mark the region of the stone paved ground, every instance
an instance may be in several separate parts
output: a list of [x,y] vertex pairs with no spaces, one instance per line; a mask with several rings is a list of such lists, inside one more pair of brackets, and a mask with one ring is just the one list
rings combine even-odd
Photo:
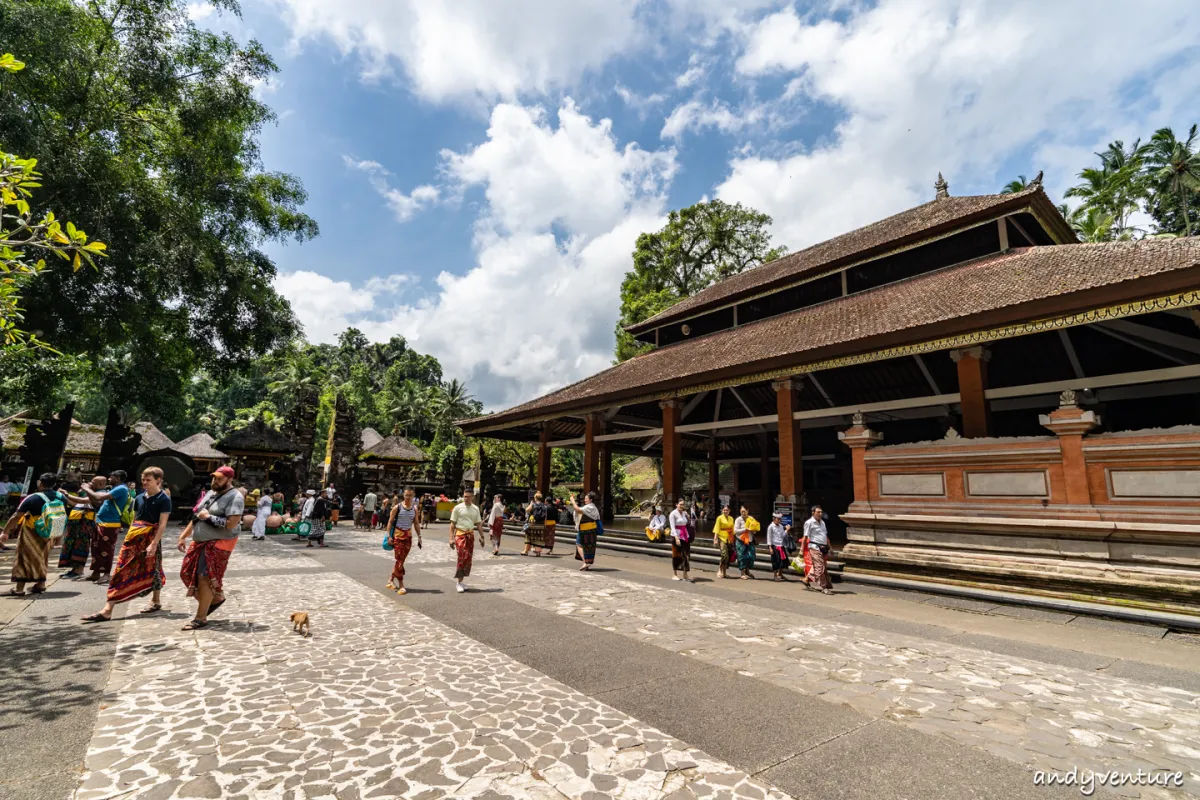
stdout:
[[[684,796],[755,798],[786,797],[732,767],[600,703],[336,573],[295,574],[297,568],[319,565],[302,555],[247,541],[240,544],[231,563],[227,622],[196,634],[178,630],[186,614],[136,617],[124,625],[78,796],[82,800],[116,797],[257,797],[654,798]],[[287,618],[292,610],[308,610],[315,623],[311,639],[294,635]],[[168,594],[170,607],[186,607],[176,581]],[[173,578],[180,559],[170,556],[166,572]],[[416,562],[436,557],[428,543]],[[275,577],[260,573],[271,568],[288,571]]]

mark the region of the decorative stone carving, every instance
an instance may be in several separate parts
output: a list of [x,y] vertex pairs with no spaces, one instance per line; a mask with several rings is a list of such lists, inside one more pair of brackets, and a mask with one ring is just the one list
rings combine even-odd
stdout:
[[1043,171],[1039,169],[1039,171],[1033,180],[1028,183],[1026,188],[1041,187],[1043,179]]
[[936,189],[935,199],[939,200],[949,198],[948,184],[943,177],[941,172],[939,171],[937,180],[934,185],[935,191]]
[[954,427],[950,427],[946,432],[944,439],[949,441],[953,441],[961,439],[962,437]]
[[1075,391],[1069,389],[1061,392],[1059,399],[1059,406],[1064,408],[1077,406],[1077,396]]
[[865,418],[862,412],[855,412],[852,417],[852,426],[861,426],[865,425]]

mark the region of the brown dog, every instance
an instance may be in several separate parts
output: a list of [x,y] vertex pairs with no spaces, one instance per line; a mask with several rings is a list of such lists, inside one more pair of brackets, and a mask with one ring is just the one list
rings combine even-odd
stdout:
[[310,626],[309,615],[305,612],[295,612],[290,615],[294,631],[300,633],[307,638],[310,634]]

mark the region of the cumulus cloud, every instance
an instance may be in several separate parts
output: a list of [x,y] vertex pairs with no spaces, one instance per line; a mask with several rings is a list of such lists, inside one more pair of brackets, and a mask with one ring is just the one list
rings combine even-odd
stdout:
[[666,119],[660,134],[661,138],[678,140],[684,133],[700,131],[706,128],[715,128],[724,133],[732,133],[759,122],[763,117],[762,107],[751,106],[735,111],[726,104],[716,101],[707,104],[697,100],[691,100],[677,106]]
[[[592,120],[566,99],[553,116],[540,107],[500,103],[491,114],[486,140],[467,150],[443,153],[443,172],[459,191],[481,190],[487,202],[475,230],[476,263],[464,274],[440,273],[434,290],[421,303],[386,306],[368,288],[306,272],[282,274],[275,285],[293,303],[311,341],[329,341],[351,323],[377,341],[401,333],[416,347],[439,358],[447,375],[468,381],[472,393],[490,409],[510,405],[584,377],[611,363],[620,284],[631,263],[631,253],[638,234],[663,225],[666,191],[676,169],[674,150],[646,151],[634,144],[619,145],[608,120]],[[355,162],[351,165],[368,173],[383,168],[373,162]]]
[[388,205],[398,222],[407,222],[419,211],[437,202],[440,196],[438,187],[431,185],[422,185],[414,188],[409,194],[391,186],[388,180],[391,173],[378,162],[371,160],[358,160],[343,154],[343,161],[347,167],[366,173],[372,186]]
[[[1114,137],[1132,138],[1180,118],[1197,100],[1196,84],[1183,79],[1198,66],[1193,32],[1200,21],[1200,7],[1189,3],[1158,3],[1154,14],[1125,15],[1116,27],[1087,2],[1046,3],[1027,0],[1002,4],[965,0],[883,1],[831,19],[802,18],[792,7],[768,16],[746,29],[745,46],[735,68],[745,78],[792,76],[787,93],[811,104],[830,104],[844,116],[831,135],[796,153],[774,158],[751,153],[733,159],[729,176],[716,190],[720,198],[746,202],[774,215],[776,232],[791,248],[810,244],[932,197],[932,183],[940,169],[955,187],[957,179],[983,184],[981,191],[996,191],[994,173],[1002,160],[1025,147],[1033,150],[1031,172],[1043,167],[1050,189],[1064,189],[1095,150]],[[1175,86],[1179,92],[1165,95],[1154,86]]]

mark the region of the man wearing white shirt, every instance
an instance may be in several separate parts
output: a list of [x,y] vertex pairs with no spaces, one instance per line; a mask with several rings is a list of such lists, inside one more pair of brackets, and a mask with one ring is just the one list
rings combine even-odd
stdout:
[[813,506],[811,518],[804,523],[804,530],[803,543],[807,545],[812,564],[811,574],[805,578],[806,585],[810,588],[818,589],[825,594],[833,595],[831,582],[826,567],[826,558],[829,552],[829,542],[826,526],[823,520],[823,509],[819,506]]

